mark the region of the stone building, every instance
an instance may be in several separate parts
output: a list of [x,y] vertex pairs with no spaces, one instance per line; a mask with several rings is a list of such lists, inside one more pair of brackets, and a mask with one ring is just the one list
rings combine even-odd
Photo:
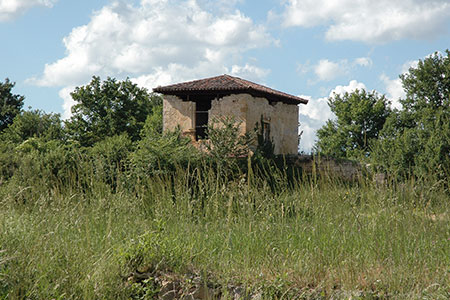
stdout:
[[263,126],[265,137],[273,141],[275,154],[298,154],[298,148],[299,104],[307,104],[308,100],[281,92],[246,80],[228,75],[214,77],[154,88],[154,92],[163,94],[163,127],[164,131],[177,129],[178,125],[183,134],[189,136],[196,141],[207,138],[206,128],[211,121],[224,116],[230,116],[240,123],[240,131],[244,133],[252,131],[258,126]]

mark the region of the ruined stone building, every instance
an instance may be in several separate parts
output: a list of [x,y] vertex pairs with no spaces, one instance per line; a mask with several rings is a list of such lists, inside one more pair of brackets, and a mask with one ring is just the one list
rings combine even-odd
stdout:
[[251,132],[257,125],[264,127],[265,138],[270,139],[274,144],[275,154],[297,154],[298,148],[299,104],[307,104],[308,100],[281,92],[243,79],[227,75],[220,76],[159,87],[152,90],[163,95],[163,130],[174,130],[179,126],[183,134],[189,136],[194,140],[207,139],[207,125],[213,120],[225,116],[231,117],[238,121],[242,133]]

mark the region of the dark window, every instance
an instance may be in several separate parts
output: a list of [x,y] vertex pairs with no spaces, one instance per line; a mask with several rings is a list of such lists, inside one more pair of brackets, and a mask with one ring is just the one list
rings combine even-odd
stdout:
[[208,112],[211,108],[211,101],[200,101],[196,102],[196,117],[195,126],[196,140],[208,138],[207,137],[208,116]]

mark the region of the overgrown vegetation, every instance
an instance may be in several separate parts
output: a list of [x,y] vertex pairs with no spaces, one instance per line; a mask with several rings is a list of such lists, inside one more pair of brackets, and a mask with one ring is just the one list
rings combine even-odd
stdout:
[[[368,157],[381,157],[376,161],[388,171],[397,163],[397,172],[387,172],[387,179],[380,183],[372,180],[371,174],[361,175],[354,183],[312,172],[307,174],[273,155],[273,146],[263,139],[265,133],[257,130],[254,136],[239,137],[239,130],[231,119],[218,126],[209,128],[210,143],[206,152],[200,152],[177,132],[162,133],[161,99],[127,81],[120,82],[110,79],[102,83],[96,76],[87,87],[78,88],[73,95],[78,102],[71,119],[62,124],[59,115],[35,111],[21,111],[0,135],[0,299],[150,299],[158,296],[161,288],[154,277],[161,273],[176,274],[189,285],[193,274],[207,285],[212,285],[223,298],[232,298],[228,287],[237,286],[249,293],[258,293],[264,299],[448,299],[450,295],[450,250],[449,179],[446,161],[446,141],[430,135],[425,147],[420,142],[428,125],[414,126],[401,132],[393,125],[412,116],[404,112],[390,112],[379,134],[367,129],[360,146],[345,148]],[[435,132],[447,134],[445,98],[433,117],[426,117]],[[256,138],[260,143],[253,156],[247,156],[245,145]],[[389,156],[404,157],[407,162],[382,155],[391,145]],[[130,104],[136,97],[140,97],[138,109]],[[145,280],[135,280],[137,275],[146,273]],[[407,145],[426,149],[418,153]],[[371,101],[379,96],[364,94]],[[370,148],[378,138],[381,144]],[[402,135],[390,145],[397,133]],[[392,160],[384,165],[383,158]],[[429,167],[418,169],[421,163]]]
[[347,298],[351,297],[410,299],[416,298],[445,299],[449,297],[450,223],[447,184],[410,181],[383,186],[365,180],[352,184],[311,177],[300,178],[290,185],[279,168],[273,176],[277,179],[269,185],[266,179],[256,176],[253,167],[230,178],[221,175],[208,165],[186,166],[175,164],[172,174],[158,172],[132,181],[126,168],[107,169],[99,162],[108,160],[106,156],[92,162],[88,157],[74,151],[79,155],[75,163],[77,167],[67,171],[67,180],[52,176],[52,169],[34,165],[21,171],[21,177],[34,179],[11,181],[1,187],[2,199],[0,217],[0,298],[11,299],[127,299],[158,291],[150,282],[135,284],[126,279],[134,272],[157,271],[184,274],[196,274],[224,289],[230,284],[239,285],[251,291],[260,291],[264,298]]
[[450,52],[448,49],[445,54],[436,53],[420,61],[416,67],[411,67],[408,72],[400,76],[406,95],[405,99],[399,99],[403,109],[389,109],[388,102],[385,97],[374,92],[356,91],[342,96],[338,95],[329,99],[330,108],[336,114],[337,120],[329,120],[325,126],[318,131],[318,140],[316,147],[318,152],[336,157],[350,158],[369,162],[379,171],[406,177],[412,175],[421,177],[432,176],[438,178],[446,178],[450,176]]

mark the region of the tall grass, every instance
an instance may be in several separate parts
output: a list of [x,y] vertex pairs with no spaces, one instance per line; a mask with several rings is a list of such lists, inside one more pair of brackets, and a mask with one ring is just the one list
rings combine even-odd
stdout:
[[253,166],[249,161],[247,170],[230,175],[207,164],[177,168],[172,172],[162,172],[131,182],[128,174],[124,173],[115,177],[114,189],[92,169],[93,163],[88,163],[68,180],[49,184],[46,178],[35,178],[33,183],[13,181],[0,187],[0,299],[126,299],[138,296],[125,279],[131,272],[144,269],[156,269],[182,274],[197,273],[225,288],[229,283],[260,291],[265,299],[314,298],[343,298],[448,299],[450,295],[450,226],[448,182],[407,182],[378,185],[365,177],[351,184],[336,179],[316,176],[301,176],[289,181],[285,170]]

